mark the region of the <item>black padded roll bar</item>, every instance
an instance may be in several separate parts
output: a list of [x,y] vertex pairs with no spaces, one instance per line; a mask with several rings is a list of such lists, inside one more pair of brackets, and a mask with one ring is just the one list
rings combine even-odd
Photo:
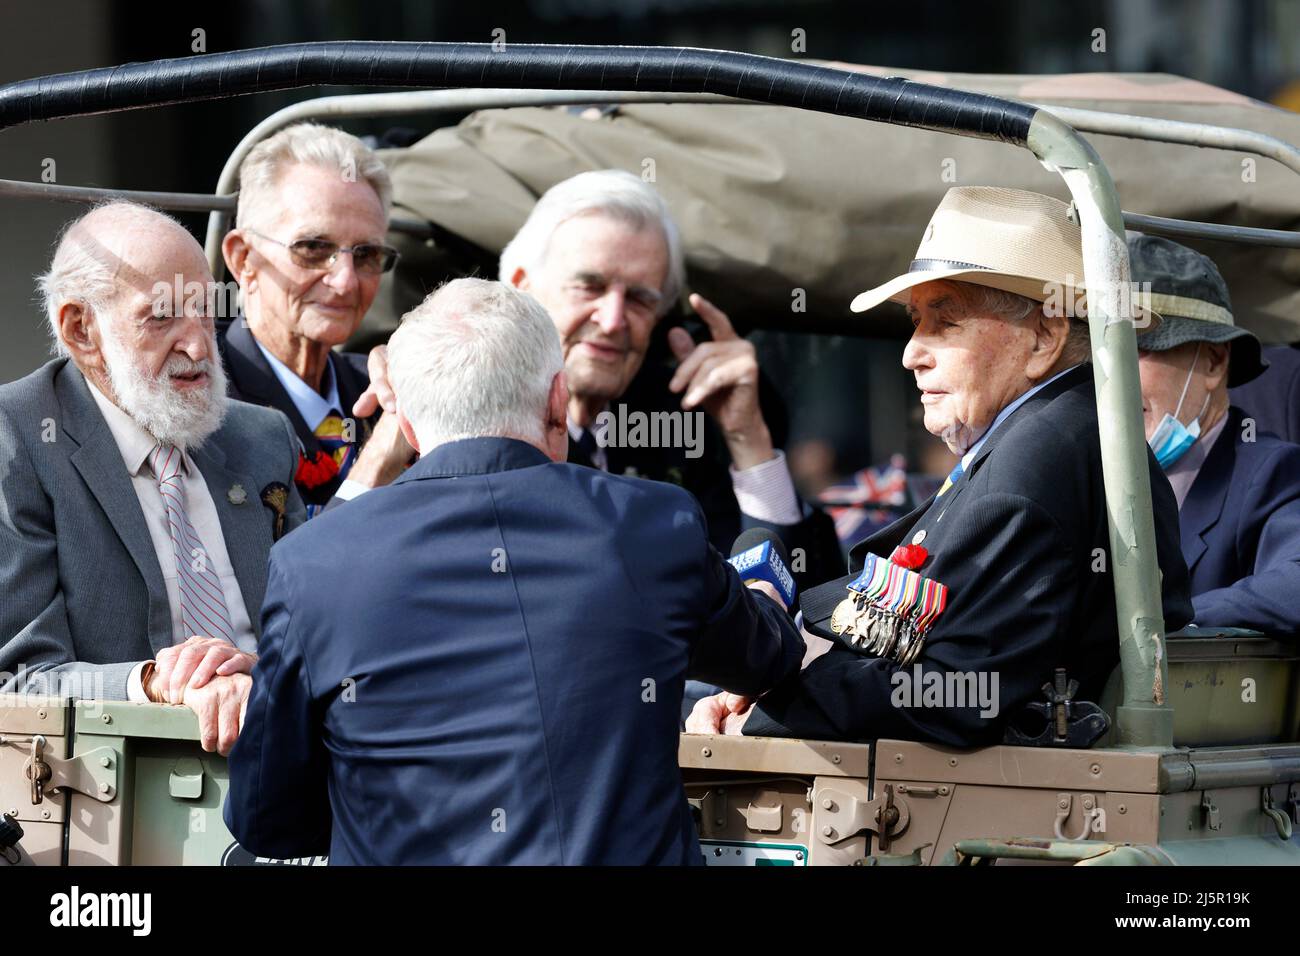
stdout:
[[37,121],[317,85],[396,87],[474,87],[605,89],[665,92],[707,92],[939,131],[955,132],[1024,146],[1036,107],[978,94],[743,53],[686,48],[338,41],[287,45],[148,62],[22,80],[0,87],[0,129]]

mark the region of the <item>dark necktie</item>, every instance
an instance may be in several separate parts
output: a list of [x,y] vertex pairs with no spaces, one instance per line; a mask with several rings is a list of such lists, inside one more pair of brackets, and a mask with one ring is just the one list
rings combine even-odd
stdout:
[[587,429],[582,429],[575,443],[585,458],[587,464],[593,467],[597,467],[596,462],[596,454],[598,446],[597,441],[593,433]]

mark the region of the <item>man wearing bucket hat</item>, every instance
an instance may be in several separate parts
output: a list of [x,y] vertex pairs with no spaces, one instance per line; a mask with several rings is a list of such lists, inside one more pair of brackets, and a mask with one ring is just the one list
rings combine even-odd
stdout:
[[[1095,698],[1118,659],[1118,638],[1095,397],[1086,322],[1080,230],[1066,203],[1035,193],[997,188],[951,188],[938,206],[907,274],[855,298],[852,309],[862,312],[888,300],[907,304],[915,329],[902,361],[915,375],[928,428],[961,459],[939,492],[915,511],[852,549],[848,576],[806,591],[801,602],[805,629],[832,641],[832,648],[754,704],[730,695],[703,699],[687,730],[833,739],[904,738],[964,747],[1001,741],[1007,718],[1037,698],[1058,666],[1080,682],[1079,696]],[[1187,574],[1178,547],[1177,507],[1168,483],[1149,454],[1158,559],[1163,575],[1165,625],[1172,631],[1191,621]]]
[[1178,500],[1182,550],[1190,575],[1195,625],[1250,627],[1281,638],[1300,634],[1300,608],[1294,597],[1300,590],[1300,447],[1259,431],[1257,423],[1230,402],[1228,389],[1252,380],[1264,371],[1259,340],[1247,330],[1234,325],[1228,289],[1211,259],[1165,238],[1131,232],[1128,242],[1134,279],[1146,304],[1163,318],[1159,328],[1138,337],[1146,434]]

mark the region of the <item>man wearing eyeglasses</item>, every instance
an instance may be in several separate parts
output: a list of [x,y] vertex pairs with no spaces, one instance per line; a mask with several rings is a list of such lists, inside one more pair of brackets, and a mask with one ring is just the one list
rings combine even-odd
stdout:
[[397,252],[385,244],[392,185],[383,164],[363,142],[346,132],[314,124],[301,124],[284,129],[255,147],[241,165],[237,224],[221,245],[227,266],[240,287],[244,317],[220,324],[218,335],[233,398],[276,408],[287,414],[304,448],[295,482],[312,516],[337,496],[347,499],[365,488],[388,484],[400,473],[413,456],[392,415],[376,414],[359,420],[352,416],[353,405],[369,385],[365,357],[334,350],[354,333],[377,294],[381,275],[395,265]]

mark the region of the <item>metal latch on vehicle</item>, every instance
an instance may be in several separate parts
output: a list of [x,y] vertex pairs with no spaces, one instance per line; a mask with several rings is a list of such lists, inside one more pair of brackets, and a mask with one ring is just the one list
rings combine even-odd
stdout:
[[1054,826],[1054,832],[1058,840],[1070,842],[1086,841],[1094,834],[1104,833],[1106,829],[1106,813],[1092,793],[1080,794],[1082,821],[1082,831],[1077,836],[1067,836],[1064,832],[1065,825],[1071,815],[1073,802],[1072,794],[1062,792],[1057,795],[1057,807]]
[[896,801],[894,784],[884,784],[884,796],[863,802],[851,794],[831,788],[822,788],[818,795],[819,805],[816,811],[819,824],[817,836],[823,843],[834,844],[866,831],[876,834],[880,851],[887,851],[892,840],[904,832],[910,820],[910,814],[906,802]]
[[1279,837],[1283,840],[1289,840],[1293,832],[1293,824],[1291,818],[1281,810],[1274,806],[1271,790],[1270,786],[1262,786],[1262,812],[1271,819],[1275,826]]
[[41,805],[48,793],[61,790],[75,791],[102,802],[111,801],[117,792],[116,754],[111,747],[103,747],[88,751],[69,759],[55,757],[47,752],[48,742],[44,736],[36,735],[30,739],[30,755],[24,765],[24,773],[31,785],[31,802],[33,806]]
[[1204,814],[1204,824],[1210,831],[1218,831],[1221,827],[1220,814],[1219,809],[1213,801],[1210,792],[1204,792],[1202,796],[1201,809]]

